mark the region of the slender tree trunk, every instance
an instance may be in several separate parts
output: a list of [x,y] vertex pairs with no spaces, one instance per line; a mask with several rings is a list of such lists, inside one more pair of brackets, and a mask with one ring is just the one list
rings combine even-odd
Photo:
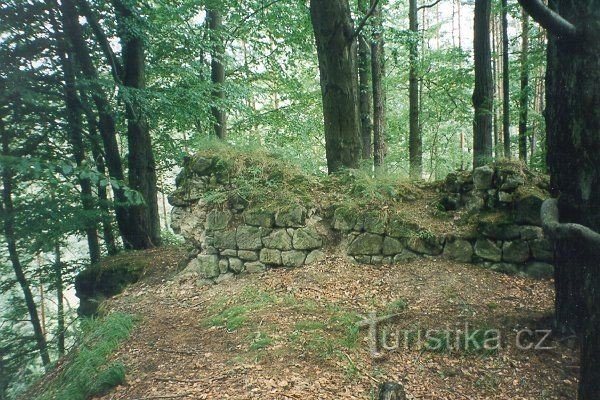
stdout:
[[373,21],[373,35],[371,45],[371,61],[373,94],[373,132],[374,154],[374,163],[376,171],[384,168],[386,149],[384,130],[385,130],[385,107],[386,97],[383,83],[384,73],[384,43],[381,4],[378,0],[371,0],[371,7],[375,7],[372,15]]
[[475,5],[474,40],[475,75],[475,86],[473,96],[473,103],[475,111],[474,124],[474,167],[480,166],[492,160],[492,128],[493,96],[493,87],[491,65],[491,56],[489,30],[490,22],[491,0],[476,0]]
[[360,123],[358,109],[358,75],[356,57],[354,31],[348,0],[310,0],[311,17],[315,38],[319,63],[321,92],[322,92],[327,164],[329,173],[333,173],[343,168],[357,168],[362,154],[362,146],[360,134]]
[[529,67],[528,63],[529,41],[529,16],[524,10],[522,13],[522,32],[521,55],[521,67],[520,80],[521,90],[520,97],[519,130],[519,156],[520,160],[527,164],[528,113],[529,97]]
[[[498,29],[498,24],[494,15],[493,14],[490,21],[491,25],[491,51],[492,55],[491,59],[492,67],[492,75],[494,98],[500,98],[502,89],[501,80],[499,77],[501,76],[501,64],[498,59],[500,54],[499,48]],[[500,159],[499,148],[500,139],[499,130],[499,118],[500,113],[498,103],[494,102],[492,106],[493,108],[493,153],[496,159]]]
[[422,179],[422,141],[419,118],[419,94],[418,67],[419,53],[418,48],[419,38],[418,17],[417,0],[409,0],[409,28],[411,32],[409,54],[409,149],[410,175],[412,179]]
[[[363,29],[358,38],[359,85],[360,95],[359,103],[360,113],[362,148],[362,159],[369,160],[373,157],[372,150],[372,139],[373,127],[371,119],[372,88],[370,80],[371,72],[370,47],[369,44],[370,38]],[[359,0],[359,10],[362,15],[366,15],[368,11],[368,0]]]
[[211,33],[211,78],[213,85],[212,95],[214,105],[210,108],[215,121],[214,126],[215,135],[222,140],[226,139],[226,114],[224,110],[224,105],[225,93],[223,89],[225,78],[225,70],[223,60],[225,52],[222,35],[222,17],[220,12],[215,9],[207,9],[207,20],[209,29]]
[[[1,172],[3,185],[2,192],[2,207],[1,211],[4,218],[3,230],[10,260],[17,280],[22,290],[25,302],[33,329],[34,337],[44,366],[48,368],[50,361],[46,339],[44,335],[42,325],[38,314],[37,307],[31,289],[20,260],[16,242],[15,227],[15,213],[12,196],[13,194],[13,172],[9,166],[4,164]],[[2,142],[2,156],[11,156],[9,146],[10,140],[7,133],[4,128],[3,122],[0,118],[0,138]]]
[[145,89],[145,61],[144,36],[137,12],[133,7],[136,2],[122,2],[118,0],[114,0],[119,26],[119,33],[122,46],[123,69],[124,73],[123,84],[126,89],[126,112],[128,123],[128,152],[129,186],[140,193],[144,201],[142,205],[133,205],[129,207],[128,216],[131,231],[127,241],[129,246],[134,249],[145,249],[160,245],[160,218],[158,208],[158,198],[156,168],[149,128],[143,107],[139,100],[139,92]]
[[[65,47],[67,42],[63,40],[59,39],[58,49],[59,57],[61,61],[65,83],[64,90],[66,113],[69,130],[69,137],[73,152],[74,159],[78,167],[82,166],[85,160],[85,148],[83,140],[81,113],[81,107],[77,93],[75,77],[75,70],[71,60],[73,56],[67,57],[69,51]],[[85,229],[89,250],[90,262],[93,264],[99,261],[101,253],[97,233],[97,225],[95,220],[86,216],[87,225]],[[80,178],[79,181],[81,189],[81,199],[84,211],[91,212],[95,209],[93,198],[91,181],[87,178]]]
[[[104,148],[104,153],[109,174],[114,180],[124,181],[124,177],[116,133],[116,126],[111,108],[104,91],[98,82],[98,74],[91,57],[80,25],[78,12],[72,0],[61,0],[60,7],[65,35],[70,40],[79,68],[91,87],[90,94],[98,111],[99,120],[98,125]],[[115,210],[117,222],[126,248],[131,248],[131,243],[136,241],[131,230],[135,227],[130,226],[126,205],[128,201],[122,188],[113,186],[115,198]]]
[[60,244],[59,246],[58,242],[55,246],[55,258],[53,266],[54,268],[54,276],[56,292],[57,316],[57,331],[56,335],[57,339],[57,347],[59,356],[61,357],[65,355],[65,324],[64,301],[63,265],[61,258]]
[[509,48],[508,25],[508,19],[507,15],[508,11],[508,0],[502,0],[502,54],[503,76],[502,80],[503,84],[503,132],[504,158],[511,159],[510,125],[510,82],[509,59]]

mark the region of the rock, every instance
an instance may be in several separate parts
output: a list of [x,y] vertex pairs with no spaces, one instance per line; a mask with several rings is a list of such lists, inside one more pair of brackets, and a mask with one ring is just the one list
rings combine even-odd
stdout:
[[462,201],[466,210],[470,211],[477,211],[482,210],[485,206],[485,202],[484,198],[479,195],[479,193],[471,192],[466,194],[462,196]]
[[200,249],[197,248],[193,248],[188,254],[188,260],[191,260],[197,257],[200,253]]
[[319,262],[325,259],[325,253],[320,250],[312,250],[306,257],[305,264],[308,265]]
[[503,182],[500,187],[500,190],[507,191],[514,191],[520,186],[524,184],[524,179],[521,175],[511,174],[506,176],[503,180]]
[[502,191],[499,191],[498,194],[498,198],[499,202],[504,203],[511,203],[514,201],[514,197],[513,194]]
[[354,256],[353,259],[356,263],[361,264],[371,264],[371,258],[373,257],[366,255],[356,255],[358,256]]
[[215,278],[220,275],[219,261],[219,257],[216,255],[199,255],[196,259],[198,263],[198,270],[200,277],[205,278]]
[[554,266],[550,264],[542,262],[532,262],[527,265],[525,272],[528,276],[537,279],[549,279],[554,277]]
[[460,199],[460,195],[455,193],[451,193],[441,199],[440,203],[442,207],[443,207],[445,211],[453,211],[458,209],[459,207]]
[[266,266],[262,263],[258,261],[254,262],[249,262],[245,264],[246,271],[249,273],[257,273],[262,272],[266,270]]
[[393,382],[386,382],[380,384],[378,388],[377,400],[406,400],[406,395],[403,385]]
[[261,232],[260,228],[246,225],[242,225],[237,228],[236,234],[237,248],[243,250],[256,250],[262,248]]
[[540,211],[543,200],[537,196],[531,195],[517,201],[516,206],[515,219],[518,224],[529,225],[541,226],[541,222]]
[[397,239],[393,238],[389,236],[385,236],[383,242],[383,254],[387,256],[392,256],[394,255],[402,252],[404,248],[404,245]]
[[267,236],[262,238],[263,245],[270,248],[281,250],[292,250],[292,238],[285,229],[276,229]]
[[294,232],[292,242],[294,249],[299,250],[309,250],[319,248],[322,246],[323,242],[322,238],[315,228],[311,227],[307,227],[298,229]]
[[211,210],[207,215],[206,226],[206,230],[213,231],[221,230],[226,229],[231,219],[232,215],[230,211]]
[[372,256],[371,259],[371,264],[374,265],[382,265],[383,263],[383,256]]
[[383,257],[382,263],[386,265],[391,265],[393,262],[393,258],[390,256],[385,256],[387,257]]
[[515,263],[523,263],[527,261],[530,257],[530,249],[528,243],[524,241],[505,241],[502,250],[503,254],[502,258],[504,262]]
[[480,222],[478,229],[480,233],[489,238],[496,240],[512,240],[517,239],[521,237],[521,229],[518,225],[502,223],[486,222]]
[[502,252],[501,248],[497,246],[494,242],[488,239],[481,238],[476,241],[474,249],[475,254],[481,258],[487,260],[499,262],[502,258]]
[[547,262],[554,262],[554,247],[552,241],[546,238],[530,241],[530,245],[533,257],[536,260]]
[[204,157],[198,156],[193,156],[189,161],[187,167],[190,171],[199,176],[204,176],[209,174],[212,166],[212,160]]
[[306,253],[296,250],[289,251],[285,251],[281,253],[282,263],[285,267],[298,267],[304,265],[306,257]]
[[411,251],[406,249],[401,252],[393,257],[393,262],[396,263],[404,263],[413,261],[419,258],[419,256]]
[[387,222],[387,217],[381,213],[375,212],[369,212],[364,215],[364,230],[367,232],[377,234],[381,234],[385,233]]
[[348,255],[378,255],[381,253],[383,244],[383,237],[379,235],[368,233],[363,233],[358,236],[352,241],[348,247],[347,252]]
[[244,221],[247,225],[258,226],[268,228],[272,227],[274,224],[274,213],[269,211],[259,210],[247,210],[243,215]]
[[281,210],[276,213],[275,218],[275,225],[279,227],[301,227],[305,225],[306,209],[302,207],[297,206],[286,210]]
[[196,281],[196,286],[199,287],[211,286],[215,284],[215,281],[211,279],[207,279],[201,278]]
[[443,249],[443,243],[440,239],[433,237],[428,238],[416,237],[411,237],[407,243],[407,247],[411,250],[416,253],[430,255],[434,256],[442,254]]
[[520,229],[520,236],[522,240],[534,240],[541,239],[544,237],[543,230],[542,228],[535,226],[521,226]]
[[503,273],[511,275],[515,275],[519,273],[519,269],[517,265],[509,263],[495,263],[491,264],[490,269],[494,270],[494,271]]
[[452,172],[447,175],[445,180],[444,183],[444,187],[447,192],[454,193],[459,193],[461,189],[461,185],[458,178],[458,174],[456,172]]
[[242,273],[244,269],[244,265],[242,261],[238,258],[230,258],[229,261],[229,266],[230,270],[236,273]]
[[216,278],[215,283],[219,284],[220,283],[232,280],[233,278],[234,280],[234,274],[230,272],[228,273],[222,274],[218,277]]
[[473,181],[475,189],[480,190],[486,190],[492,188],[493,178],[494,174],[494,170],[489,166],[481,166],[473,170]]
[[237,257],[237,251],[232,249],[225,249],[220,252],[220,253],[222,256],[231,257]]
[[394,218],[389,221],[386,232],[390,236],[396,238],[408,238],[414,235],[418,231],[419,227],[415,225],[398,218]]
[[206,254],[213,255],[218,255],[219,251],[213,246],[207,246],[204,250],[205,255]]
[[243,260],[246,261],[256,261],[260,258],[259,257],[258,253],[254,251],[244,250],[239,250],[238,253],[238,257]]
[[227,258],[223,258],[219,260],[219,266],[220,274],[226,274],[229,268],[229,262]]
[[345,232],[352,230],[355,226],[357,222],[357,219],[355,214],[351,212],[347,209],[343,207],[339,207],[334,211],[333,225],[334,229]]
[[214,232],[213,237],[213,246],[221,250],[226,249],[236,249],[236,230],[223,230]]
[[448,258],[457,261],[470,263],[472,261],[473,253],[473,247],[470,242],[461,239],[457,239],[451,242],[447,242],[444,248],[443,255]]
[[282,258],[281,253],[280,251],[275,249],[263,248],[260,252],[259,259],[262,263],[267,264],[281,265],[282,263]]

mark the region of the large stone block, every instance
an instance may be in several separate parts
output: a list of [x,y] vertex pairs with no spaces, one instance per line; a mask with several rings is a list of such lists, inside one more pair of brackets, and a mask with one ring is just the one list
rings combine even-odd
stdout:
[[236,250],[236,230],[223,230],[221,231],[215,231],[213,235],[213,246],[221,250],[226,249]]
[[263,248],[260,252],[259,260],[263,263],[266,264],[281,265],[282,263],[282,258],[281,253],[279,250],[273,249]]
[[207,279],[215,278],[219,276],[221,272],[219,265],[219,257],[216,255],[199,255],[196,259],[198,263],[198,271],[201,277]]
[[263,237],[262,241],[264,246],[270,248],[287,251],[292,249],[292,238],[285,229],[275,229],[267,236]]
[[230,221],[232,216],[231,212],[227,210],[223,211],[217,210],[212,210],[207,214],[206,225],[206,229],[212,231],[222,230],[226,229]]
[[495,244],[492,240],[481,238],[476,241],[474,249],[476,255],[485,260],[493,261],[497,262],[501,261],[502,257],[502,251],[500,247]]
[[262,272],[266,270],[266,266],[262,263],[258,261],[254,262],[249,262],[245,264],[245,268],[247,272],[251,273],[255,273]]
[[244,250],[239,250],[237,256],[241,259],[245,261],[256,261],[259,259],[259,255],[256,251]]
[[407,245],[409,249],[416,253],[430,255],[434,256],[442,254],[443,249],[443,242],[441,239],[434,237],[429,237],[425,238],[421,237],[413,237],[408,240]]
[[355,226],[357,222],[357,217],[355,213],[343,207],[339,207],[334,211],[333,225],[334,229],[346,232],[352,230]]
[[492,188],[494,172],[494,169],[489,166],[480,166],[482,167],[475,168],[473,172],[473,182],[476,190],[486,190]]
[[530,251],[529,244],[524,241],[506,241],[503,245],[503,255],[502,257],[503,261],[511,263],[523,263],[527,261],[530,257]]
[[480,233],[489,238],[496,240],[512,240],[517,239],[521,237],[521,229],[518,225],[507,223],[500,223],[490,222],[486,221],[479,224],[479,229]]
[[230,270],[236,273],[240,273],[244,271],[244,265],[243,261],[238,258],[232,258],[234,257],[230,258],[229,259],[229,266]]
[[469,241],[464,240],[460,239],[455,239],[457,240],[447,242],[444,248],[443,255],[448,258],[454,260],[468,263],[472,261],[473,253],[473,247]]
[[236,237],[237,245],[238,249],[243,250],[257,250],[262,247],[261,230],[260,228],[252,226],[242,225],[237,228]]
[[534,240],[541,239],[544,237],[543,230],[541,227],[533,226],[521,226],[520,229],[520,236],[522,240]]
[[325,259],[325,254],[323,251],[319,250],[312,250],[306,257],[305,261],[304,261],[306,265],[308,265],[319,262]]
[[538,279],[551,279],[554,275],[554,266],[550,264],[542,262],[532,262],[527,265],[527,267],[525,271],[527,275],[533,278]]
[[516,202],[515,219],[518,224],[523,224],[541,226],[541,219],[540,212],[543,199],[537,196],[531,195],[521,199]]
[[244,221],[247,225],[264,227],[269,228],[273,226],[275,220],[274,213],[269,211],[263,210],[249,210],[243,213]]
[[369,212],[364,214],[363,229],[367,232],[377,234],[384,234],[386,230],[387,222],[387,215],[376,212]]
[[285,210],[281,210],[276,213],[275,218],[275,225],[279,227],[301,227],[305,225],[306,213],[306,209],[303,207],[297,206]]
[[385,236],[383,242],[383,254],[387,256],[392,256],[401,253],[404,249],[404,245],[397,239],[393,238],[389,236]]
[[363,233],[356,237],[350,244],[347,251],[347,255],[377,255],[381,254],[382,250],[383,242],[383,236],[369,233]]
[[550,262],[554,262],[554,247],[552,241],[546,238],[530,241],[530,245],[532,252],[533,258],[539,261]]
[[301,266],[305,263],[306,257],[306,253],[302,251],[294,250],[289,251],[285,251],[281,253],[282,263],[285,267],[297,267]]
[[323,242],[322,238],[318,232],[314,227],[307,227],[305,228],[301,228],[294,231],[292,243],[294,249],[299,250],[310,250],[322,247]]

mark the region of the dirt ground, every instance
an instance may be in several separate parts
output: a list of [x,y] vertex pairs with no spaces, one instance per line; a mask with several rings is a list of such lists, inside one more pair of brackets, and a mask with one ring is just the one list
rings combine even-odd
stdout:
[[[147,254],[155,260],[155,266],[145,278],[105,304],[105,311],[122,311],[138,315],[140,319],[132,336],[115,355],[127,367],[127,382],[102,399],[372,399],[381,382],[399,382],[404,386],[409,399],[573,399],[576,393],[578,356],[575,343],[548,339],[541,344],[549,349],[519,349],[516,345],[517,332],[525,330],[548,329],[553,302],[553,282],[504,275],[471,265],[452,262],[439,258],[424,259],[401,265],[376,267],[353,264],[340,258],[328,258],[317,264],[297,269],[272,269],[262,274],[246,275],[212,286],[197,287],[193,278],[180,279],[175,274],[185,253],[172,250],[154,250]],[[417,346],[416,334],[411,334],[412,341],[401,340],[397,350],[385,350],[379,342],[378,357],[371,357],[367,328],[357,329],[354,324],[373,311],[383,316],[392,313],[397,317],[378,326],[379,335],[388,327],[390,332],[419,332],[431,329],[453,332],[457,329],[497,329],[503,346],[495,351],[479,351],[446,341],[446,347]],[[526,330],[522,342],[534,342],[533,335]],[[388,336],[387,345],[393,347],[394,342]]]

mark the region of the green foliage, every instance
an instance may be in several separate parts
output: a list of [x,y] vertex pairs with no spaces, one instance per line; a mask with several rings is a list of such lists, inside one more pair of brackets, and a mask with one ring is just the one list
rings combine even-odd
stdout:
[[64,399],[71,400],[84,400],[90,397],[103,395],[109,390],[125,381],[125,368],[121,362],[108,362],[110,356],[124,340],[128,338],[134,326],[135,319],[132,315],[117,313],[112,313],[101,320],[84,320],[82,324],[82,341],[72,353],[59,374],[54,378],[44,383],[38,392],[32,398],[36,400]]

